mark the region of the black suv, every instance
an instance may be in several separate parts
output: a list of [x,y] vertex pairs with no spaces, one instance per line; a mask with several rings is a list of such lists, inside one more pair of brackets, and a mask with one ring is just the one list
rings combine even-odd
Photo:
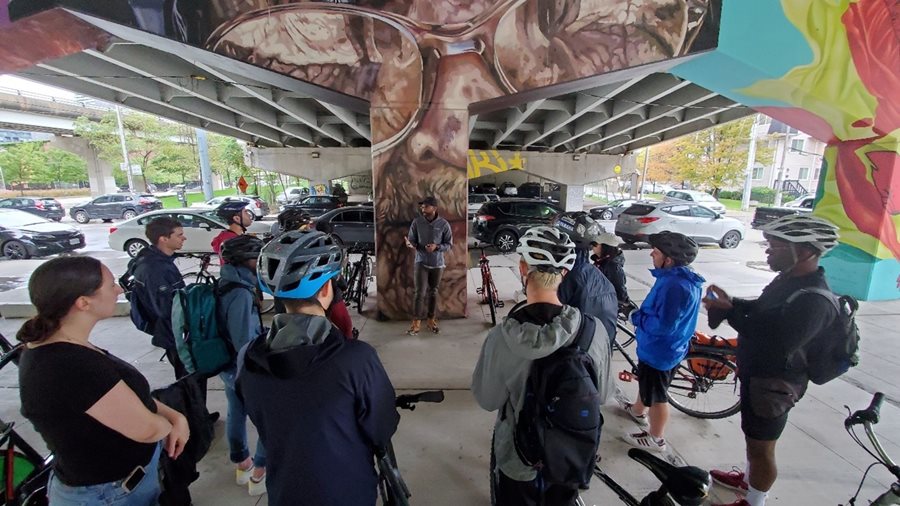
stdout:
[[521,184],[518,188],[517,196],[523,198],[540,198],[542,194],[542,184],[535,182],[528,182]]
[[0,209],[15,209],[27,212],[41,217],[47,219],[59,222],[64,216],[64,208],[55,198],[49,197],[31,197],[26,196],[20,197],[7,198],[0,200]]
[[549,203],[527,199],[517,198],[494,202],[485,203],[477,212],[475,218],[475,235],[478,241],[493,244],[501,253],[508,253],[514,251],[517,245],[518,238],[527,230],[532,227],[544,225],[550,226],[556,216],[563,212],[560,208]]
[[299,209],[308,213],[314,217],[319,216],[327,212],[344,206],[339,197],[333,196],[322,195],[318,196],[310,196],[303,198],[298,202],[285,205],[281,208],[282,212],[287,209]]
[[105,221],[111,221],[115,219],[131,219],[140,214],[154,210],[162,209],[162,202],[150,194],[139,194],[117,193],[98,196],[91,201],[70,207],[69,214],[74,220],[81,224],[87,223],[93,219],[101,219]]

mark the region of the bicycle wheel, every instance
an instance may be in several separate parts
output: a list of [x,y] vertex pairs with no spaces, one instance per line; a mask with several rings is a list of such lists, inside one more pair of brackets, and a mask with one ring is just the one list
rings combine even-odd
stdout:
[[260,313],[265,314],[270,312],[274,310],[275,306],[275,302],[274,298],[270,295],[265,293],[260,293]]
[[350,275],[347,279],[347,289],[343,295],[344,301],[349,309],[356,299],[357,277],[359,274],[359,267],[358,263],[353,263],[350,271]]
[[483,291],[486,297],[486,304],[488,305],[491,317],[491,322],[492,326],[496,326],[497,322],[496,313],[496,308],[495,291],[493,288],[493,284],[492,280],[488,280],[488,284],[484,285]]
[[359,277],[357,299],[357,310],[359,314],[363,313],[364,304],[368,294],[368,285],[370,272],[368,262],[364,262],[361,268],[361,271]]
[[630,323],[618,318],[616,325],[618,329],[616,333],[616,342],[623,348],[627,347],[635,342],[635,329]]
[[690,416],[703,419],[719,419],[731,416],[740,411],[740,391],[735,364],[723,356],[714,354],[690,352],[677,367],[673,374],[673,378],[667,394],[670,403],[678,410]]
[[194,271],[183,274],[182,278],[187,286],[189,284],[200,283],[213,283],[216,279],[214,276],[206,272],[200,271]]

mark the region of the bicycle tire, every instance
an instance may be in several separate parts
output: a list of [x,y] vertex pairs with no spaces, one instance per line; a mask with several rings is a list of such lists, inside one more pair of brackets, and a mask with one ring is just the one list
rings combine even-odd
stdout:
[[618,319],[617,326],[618,330],[616,333],[616,340],[622,348],[626,348],[635,342],[635,330],[631,323],[622,319]]
[[726,418],[738,413],[741,407],[740,391],[735,364],[724,356],[715,354],[691,352],[677,366],[667,393],[667,397],[674,408],[692,417],[704,419],[719,419]]
[[216,277],[211,274],[205,272],[199,271],[192,271],[182,275],[182,278],[186,285],[188,284],[203,283],[211,283],[216,281]]
[[494,295],[493,284],[491,280],[489,280],[487,285],[484,285],[484,290],[483,290],[486,294],[486,302],[489,308],[490,313],[491,317],[491,325],[495,327],[497,323],[496,312],[496,302],[494,298],[495,294]]
[[362,271],[360,275],[357,299],[357,310],[359,314],[363,313],[364,304],[368,294],[368,283],[370,271],[368,261],[365,261],[361,267]]
[[266,298],[265,294],[262,294],[260,301],[260,307],[259,309],[261,314],[266,314],[274,310],[276,305],[274,298],[270,299]]

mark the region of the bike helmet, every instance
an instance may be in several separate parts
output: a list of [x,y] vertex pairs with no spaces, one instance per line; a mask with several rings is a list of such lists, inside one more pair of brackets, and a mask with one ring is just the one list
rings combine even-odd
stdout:
[[340,273],[343,253],[332,237],[319,231],[290,231],[270,241],[262,250],[259,257],[258,278],[262,290],[276,297],[288,299],[306,299],[314,296],[327,281]]
[[556,228],[545,226],[539,226],[528,229],[519,240],[519,245],[516,250],[528,265],[544,272],[557,272],[563,269],[571,270],[576,261],[575,245],[566,233]]
[[807,214],[798,214],[781,217],[759,228],[765,236],[772,237],[795,244],[806,244],[822,253],[829,251],[837,245],[839,237],[838,228],[826,220]]
[[696,242],[691,238],[679,233],[665,231],[655,234],[651,234],[648,239],[649,244],[653,247],[660,250],[663,254],[672,259],[677,265],[689,265],[696,259],[699,248]]
[[604,231],[603,227],[592,218],[584,211],[562,213],[556,220],[556,227],[560,229],[568,235],[578,248],[583,249],[588,249],[598,236],[600,236]]
[[278,216],[278,222],[281,230],[285,232],[299,229],[299,227],[312,221],[311,216],[308,212],[295,208],[288,208],[280,213]]
[[241,200],[226,200],[216,208],[216,215],[220,217],[227,225],[231,225],[233,217],[242,213],[244,209],[248,204],[248,202]]
[[225,241],[221,246],[220,255],[226,263],[236,265],[252,259],[257,259],[263,247],[263,241],[254,236],[245,234]]

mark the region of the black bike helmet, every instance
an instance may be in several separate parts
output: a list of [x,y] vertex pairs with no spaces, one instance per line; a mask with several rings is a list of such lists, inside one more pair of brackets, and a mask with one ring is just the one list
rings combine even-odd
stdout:
[[648,241],[651,246],[660,250],[663,254],[672,259],[678,265],[689,265],[696,259],[699,249],[697,243],[691,238],[679,233],[666,231],[655,234],[651,234]]
[[229,264],[237,265],[249,260],[258,258],[263,246],[263,241],[254,236],[245,234],[228,240],[223,243],[221,247],[220,254],[224,261]]
[[587,249],[591,247],[591,243],[604,232],[604,228],[591,217],[588,212],[581,211],[562,213],[556,220],[556,227],[566,233],[579,249]]
[[257,273],[261,288],[266,292],[276,297],[291,299],[306,299],[314,296],[328,280],[338,275],[342,266],[343,252],[331,236],[318,231],[289,231],[274,239],[264,246],[260,254]]
[[287,208],[278,215],[278,220],[279,226],[282,232],[297,230],[303,225],[312,221],[311,215],[307,212],[296,208]]
[[248,204],[248,202],[241,200],[226,200],[216,208],[216,215],[220,217],[229,227],[232,223],[232,218],[237,215],[240,215]]

